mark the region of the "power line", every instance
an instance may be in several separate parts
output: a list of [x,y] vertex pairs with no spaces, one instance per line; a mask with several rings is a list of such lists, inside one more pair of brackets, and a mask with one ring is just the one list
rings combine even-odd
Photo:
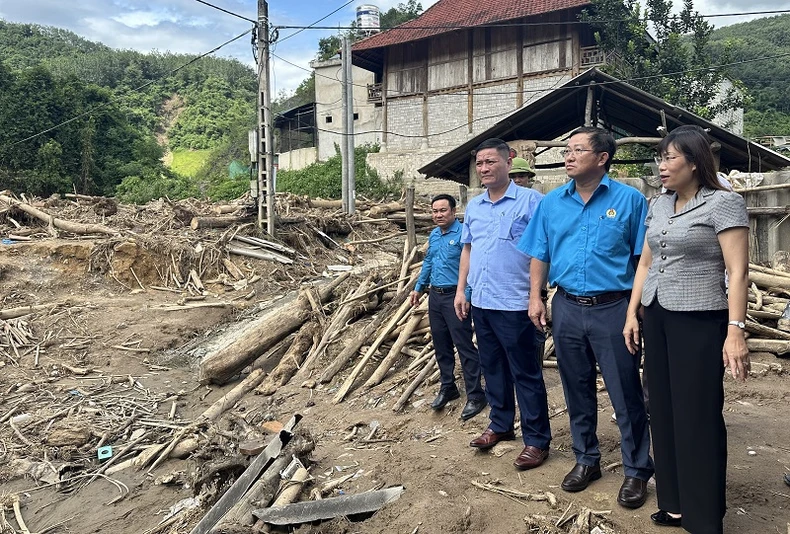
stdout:
[[225,13],[244,20],[252,23],[257,25],[257,21],[245,17],[236,13],[227,10],[210,3],[203,0],[194,0],[197,2]]
[[[349,5],[356,0],[350,0],[333,11],[309,25],[298,29],[299,30],[286,36],[281,39],[280,42],[284,41],[306,30],[306,29],[317,28],[315,25],[341,10]],[[284,29],[287,27],[281,26],[275,26],[278,28]],[[288,28],[291,29],[297,29],[295,28]]]
[[129,94],[135,93],[167,77],[172,75],[201,59],[217,51],[250,33],[252,28],[223,43],[209,51],[197,56],[189,61],[174,69],[137,87],[130,90],[129,93],[112,97],[107,101],[96,106],[80,114],[55,125],[21,140],[5,146],[6,149],[36,138],[55,130],[65,125],[97,112],[112,104],[123,100],[129,96]]
[[[459,29],[482,28],[522,27],[579,24],[587,25],[605,23],[628,22],[633,19],[599,19],[591,18],[587,20],[548,21],[536,22],[500,22],[477,24],[458,24],[412,25],[405,27],[401,25],[384,31],[439,30],[450,30]],[[790,13],[790,9],[784,10],[726,13],[707,15],[697,14],[701,18],[714,18],[779,14]],[[276,25],[280,29],[298,29],[302,31],[307,29],[326,30],[359,30],[357,26],[318,26],[314,24],[307,26],[285,25]],[[636,19],[643,22],[652,22],[646,17]],[[680,19],[680,15],[674,15],[667,18],[675,20]]]
[[[605,85],[624,82],[639,81],[650,79],[676,76],[695,72],[720,70],[725,68],[749,63],[774,59],[778,59],[790,57],[790,52],[771,56],[767,56],[714,65],[685,70],[638,77],[620,79],[616,81],[608,82],[599,82],[598,85]],[[536,93],[548,91],[545,89],[524,89],[520,91],[494,92],[486,92],[485,95],[506,95],[522,93]],[[279,56],[274,56],[288,64],[312,74],[315,72],[287,60]],[[387,96],[409,95],[418,93],[410,93],[398,91],[388,91]],[[445,96],[466,96],[468,92],[449,93]],[[315,75],[324,78],[336,81],[336,78],[319,74],[316,71]],[[351,85],[367,89],[367,85],[355,84]],[[558,91],[564,88],[557,88]]]

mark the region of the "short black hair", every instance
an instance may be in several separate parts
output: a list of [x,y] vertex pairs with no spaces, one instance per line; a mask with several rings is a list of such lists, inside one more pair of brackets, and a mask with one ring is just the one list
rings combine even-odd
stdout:
[[456,202],[455,198],[451,195],[447,194],[438,194],[432,198],[431,203],[431,207],[436,201],[443,200],[447,200],[449,204],[451,209],[456,209]]
[[496,149],[500,155],[506,159],[511,157],[510,154],[510,148],[504,140],[497,138],[489,138],[478,145],[475,149],[473,155],[476,155],[480,151],[486,149]]
[[616,149],[616,143],[614,138],[608,131],[595,127],[580,127],[573,131],[569,137],[579,134],[586,134],[589,138],[592,150],[598,153],[606,152],[609,156],[605,164],[605,171],[609,171]]

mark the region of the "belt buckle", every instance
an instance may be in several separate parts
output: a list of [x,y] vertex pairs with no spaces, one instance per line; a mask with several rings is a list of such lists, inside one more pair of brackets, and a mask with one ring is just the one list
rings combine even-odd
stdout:
[[577,303],[587,306],[592,306],[594,303],[594,299],[595,298],[591,297],[578,296],[576,299]]

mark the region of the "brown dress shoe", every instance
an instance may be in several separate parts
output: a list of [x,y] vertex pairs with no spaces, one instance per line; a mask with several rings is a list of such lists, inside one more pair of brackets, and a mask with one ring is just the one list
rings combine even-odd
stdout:
[[474,439],[470,443],[470,447],[482,449],[484,450],[492,447],[501,441],[512,440],[515,438],[513,430],[502,433],[497,433],[489,428],[484,431],[482,435]]
[[520,470],[532,469],[541,465],[547,458],[549,454],[548,448],[545,450],[532,446],[527,445],[515,460],[514,465]]

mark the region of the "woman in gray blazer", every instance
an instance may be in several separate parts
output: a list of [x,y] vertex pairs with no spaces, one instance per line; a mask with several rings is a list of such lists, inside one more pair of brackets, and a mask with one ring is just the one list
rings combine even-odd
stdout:
[[[672,131],[660,144],[657,160],[661,180],[668,191],[652,201],[646,221],[647,231],[623,334],[630,351],[636,353],[639,337],[637,315],[640,305],[644,306],[645,371],[650,383],[649,407],[654,451],[656,484],[659,510],[650,517],[658,525],[679,526],[692,533],[722,533],[726,508],[725,497],[727,451],[726,429],[722,412],[724,400],[723,377],[725,367],[729,367],[735,379],[745,380],[749,370],[749,359],[743,331],[747,304],[748,278],[748,216],[743,198],[719,185],[707,135],[700,127],[684,126]],[[729,292],[725,287],[725,268],[729,275]]]

